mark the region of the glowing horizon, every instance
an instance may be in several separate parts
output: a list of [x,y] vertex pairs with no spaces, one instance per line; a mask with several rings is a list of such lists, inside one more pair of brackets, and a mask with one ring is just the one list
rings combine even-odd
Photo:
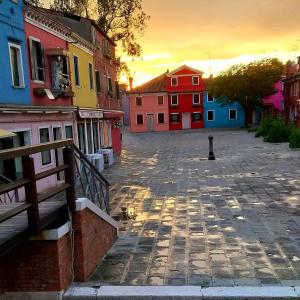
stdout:
[[[297,14],[300,9],[300,1],[290,0],[212,0],[208,1],[204,0],[143,0],[143,8],[151,17],[144,36],[139,40],[143,49],[143,58],[133,60],[123,55],[123,60],[129,64],[134,81],[134,86],[139,85],[169,70],[173,70],[184,64],[205,72],[203,76],[207,77],[211,74],[215,75],[234,64],[246,63],[268,57],[276,57],[282,61],[295,60],[300,53],[300,33],[297,29],[299,25]],[[123,76],[121,81],[128,81]]]

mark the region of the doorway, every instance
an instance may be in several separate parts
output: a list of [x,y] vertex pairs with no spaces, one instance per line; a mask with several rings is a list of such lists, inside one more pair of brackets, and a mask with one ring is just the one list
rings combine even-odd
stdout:
[[[62,149],[56,149],[54,150],[55,156],[55,162],[56,166],[59,166],[63,164],[63,156]],[[62,138],[62,128],[60,127],[54,127],[53,130],[53,139],[54,141],[61,140]],[[64,179],[63,174],[63,172],[59,172],[61,173],[57,173],[57,180],[62,180]]]
[[153,114],[147,114],[147,130],[151,132],[152,131],[154,131],[154,123]]
[[187,113],[183,113],[182,118],[182,123],[183,129],[190,129],[191,127],[191,121],[190,114],[188,111]]

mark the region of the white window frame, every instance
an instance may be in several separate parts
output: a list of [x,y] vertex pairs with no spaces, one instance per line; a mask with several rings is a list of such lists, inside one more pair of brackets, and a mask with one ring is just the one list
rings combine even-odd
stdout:
[[[44,84],[46,80],[46,69],[45,54],[43,46],[40,39],[36,38],[32,36],[29,36],[29,41],[30,45],[32,45],[32,43],[30,42],[34,41],[40,43],[42,47],[43,51],[43,55],[44,55],[43,59],[44,63],[44,81],[36,79],[32,79],[33,82],[36,83]],[[31,60],[31,55],[32,55],[30,51],[32,50],[31,46],[30,47],[29,45],[30,58]],[[30,59],[30,67],[32,70],[32,63],[33,63]],[[32,74],[31,75],[32,77]]]
[[[50,152],[50,162],[47,164],[43,164],[42,157],[42,153],[40,153],[40,156],[41,168],[46,168],[52,165],[53,165],[54,160],[53,159],[53,150],[49,150]],[[49,142],[52,141],[52,130],[50,130],[50,126],[41,126],[39,127],[38,128],[38,138],[39,144],[41,144],[40,135],[40,130],[43,129],[48,129],[49,135]],[[46,151],[48,151],[47,149]]]
[[[136,115],[135,121],[136,119],[136,125],[139,126],[143,126],[145,124],[144,121],[144,114],[138,113]],[[137,117],[138,115],[142,115],[143,119],[143,123],[142,124],[138,124],[137,121]]]
[[[201,97],[200,93],[194,93],[193,96],[193,105],[201,105]],[[199,103],[195,103],[194,100],[194,96],[197,95],[199,96]]]
[[[173,94],[172,96],[171,94],[171,106],[178,106],[179,104],[179,98],[177,94]],[[172,102],[172,98],[175,97],[176,97],[177,101],[176,99],[176,104],[173,104]]]
[[[200,80],[199,76],[192,76],[192,85],[198,86],[200,83],[200,81],[199,78]],[[194,83],[194,78],[197,78],[197,83]]]
[[[170,120],[170,124],[175,124],[173,123],[178,124],[181,122],[180,120],[177,122],[171,122]],[[170,115],[175,115],[175,114],[180,116],[180,113],[170,113]]]
[[65,138],[67,138],[66,135],[66,127],[71,126],[72,127],[73,141],[75,138],[74,129],[74,125],[71,123],[67,123],[69,124],[64,124],[63,133],[63,138],[67,139]]
[[[166,122],[165,113],[163,112],[158,112],[157,115],[157,124],[165,124]],[[164,116],[164,122],[162,123],[159,122],[159,117],[158,116],[159,114],[163,114]]]
[[[178,77],[171,77],[171,86],[178,86]],[[176,81],[176,84],[173,84],[173,79],[177,80]]]
[[[197,112],[192,112],[192,120],[190,121],[195,122],[203,122],[203,112],[201,111],[195,111]],[[199,112],[202,116],[202,120],[200,121],[193,121],[193,114],[199,114]]]
[[[237,120],[237,109],[229,109],[228,114],[228,116],[229,120]],[[230,117],[230,113],[231,111],[235,111],[235,118],[233,119]]]
[[[75,87],[80,87],[81,81],[80,74],[80,70],[79,66],[80,64],[79,60],[79,56],[75,54],[73,54],[73,60],[74,76],[74,83]],[[78,83],[79,83],[77,86],[76,82],[76,78],[75,63],[75,57],[77,58],[78,66]]]
[[[9,55],[11,71],[12,86],[15,88],[25,88],[25,84],[24,73],[22,55],[22,50],[20,45],[15,43],[9,42],[8,41]],[[18,69],[20,81],[20,85],[19,86],[15,86],[14,83],[14,76],[12,66],[12,62],[10,53],[11,49],[11,48],[15,48],[19,50],[19,57],[17,57]]]
[[[140,107],[142,106],[143,102],[143,101],[141,96],[136,96],[135,99],[135,106]],[[137,105],[137,98],[140,98],[141,100],[141,105]]]
[[[157,96],[157,100],[158,102],[156,103],[160,106],[160,105],[164,105],[164,96],[160,95]],[[162,97],[162,101],[163,99],[162,104],[159,104],[158,101],[159,103],[159,97]]]
[[[215,110],[207,110],[207,120],[208,122],[215,121]],[[211,120],[208,119],[208,114],[209,112],[213,112],[213,119]]]

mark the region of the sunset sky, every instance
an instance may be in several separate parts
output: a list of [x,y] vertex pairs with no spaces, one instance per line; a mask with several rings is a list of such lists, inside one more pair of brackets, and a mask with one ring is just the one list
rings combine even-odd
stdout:
[[205,72],[204,76],[217,73],[233,64],[250,61],[266,57],[277,57],[283,61],[290,59],[295,60],[296,56],[300,55],[300,22],[299,18],[300,6],[300,0],[160,0],[143,0],[143,8],[151,17],[144,36],[139,40],[143,48],[143,58],[134,60],[124,57],[131,69],[134,79],[134,86],[144,82],[164,72],[168,69],[171,70],[183,64],[187,64]]

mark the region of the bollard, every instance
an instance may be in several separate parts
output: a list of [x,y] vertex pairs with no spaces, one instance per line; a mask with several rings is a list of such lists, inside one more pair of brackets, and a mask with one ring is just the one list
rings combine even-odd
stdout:
[[208,137],[209,141],[209,151],[208,160],[215,160],[215,156],[213,150],[213,136],[210,136]]

